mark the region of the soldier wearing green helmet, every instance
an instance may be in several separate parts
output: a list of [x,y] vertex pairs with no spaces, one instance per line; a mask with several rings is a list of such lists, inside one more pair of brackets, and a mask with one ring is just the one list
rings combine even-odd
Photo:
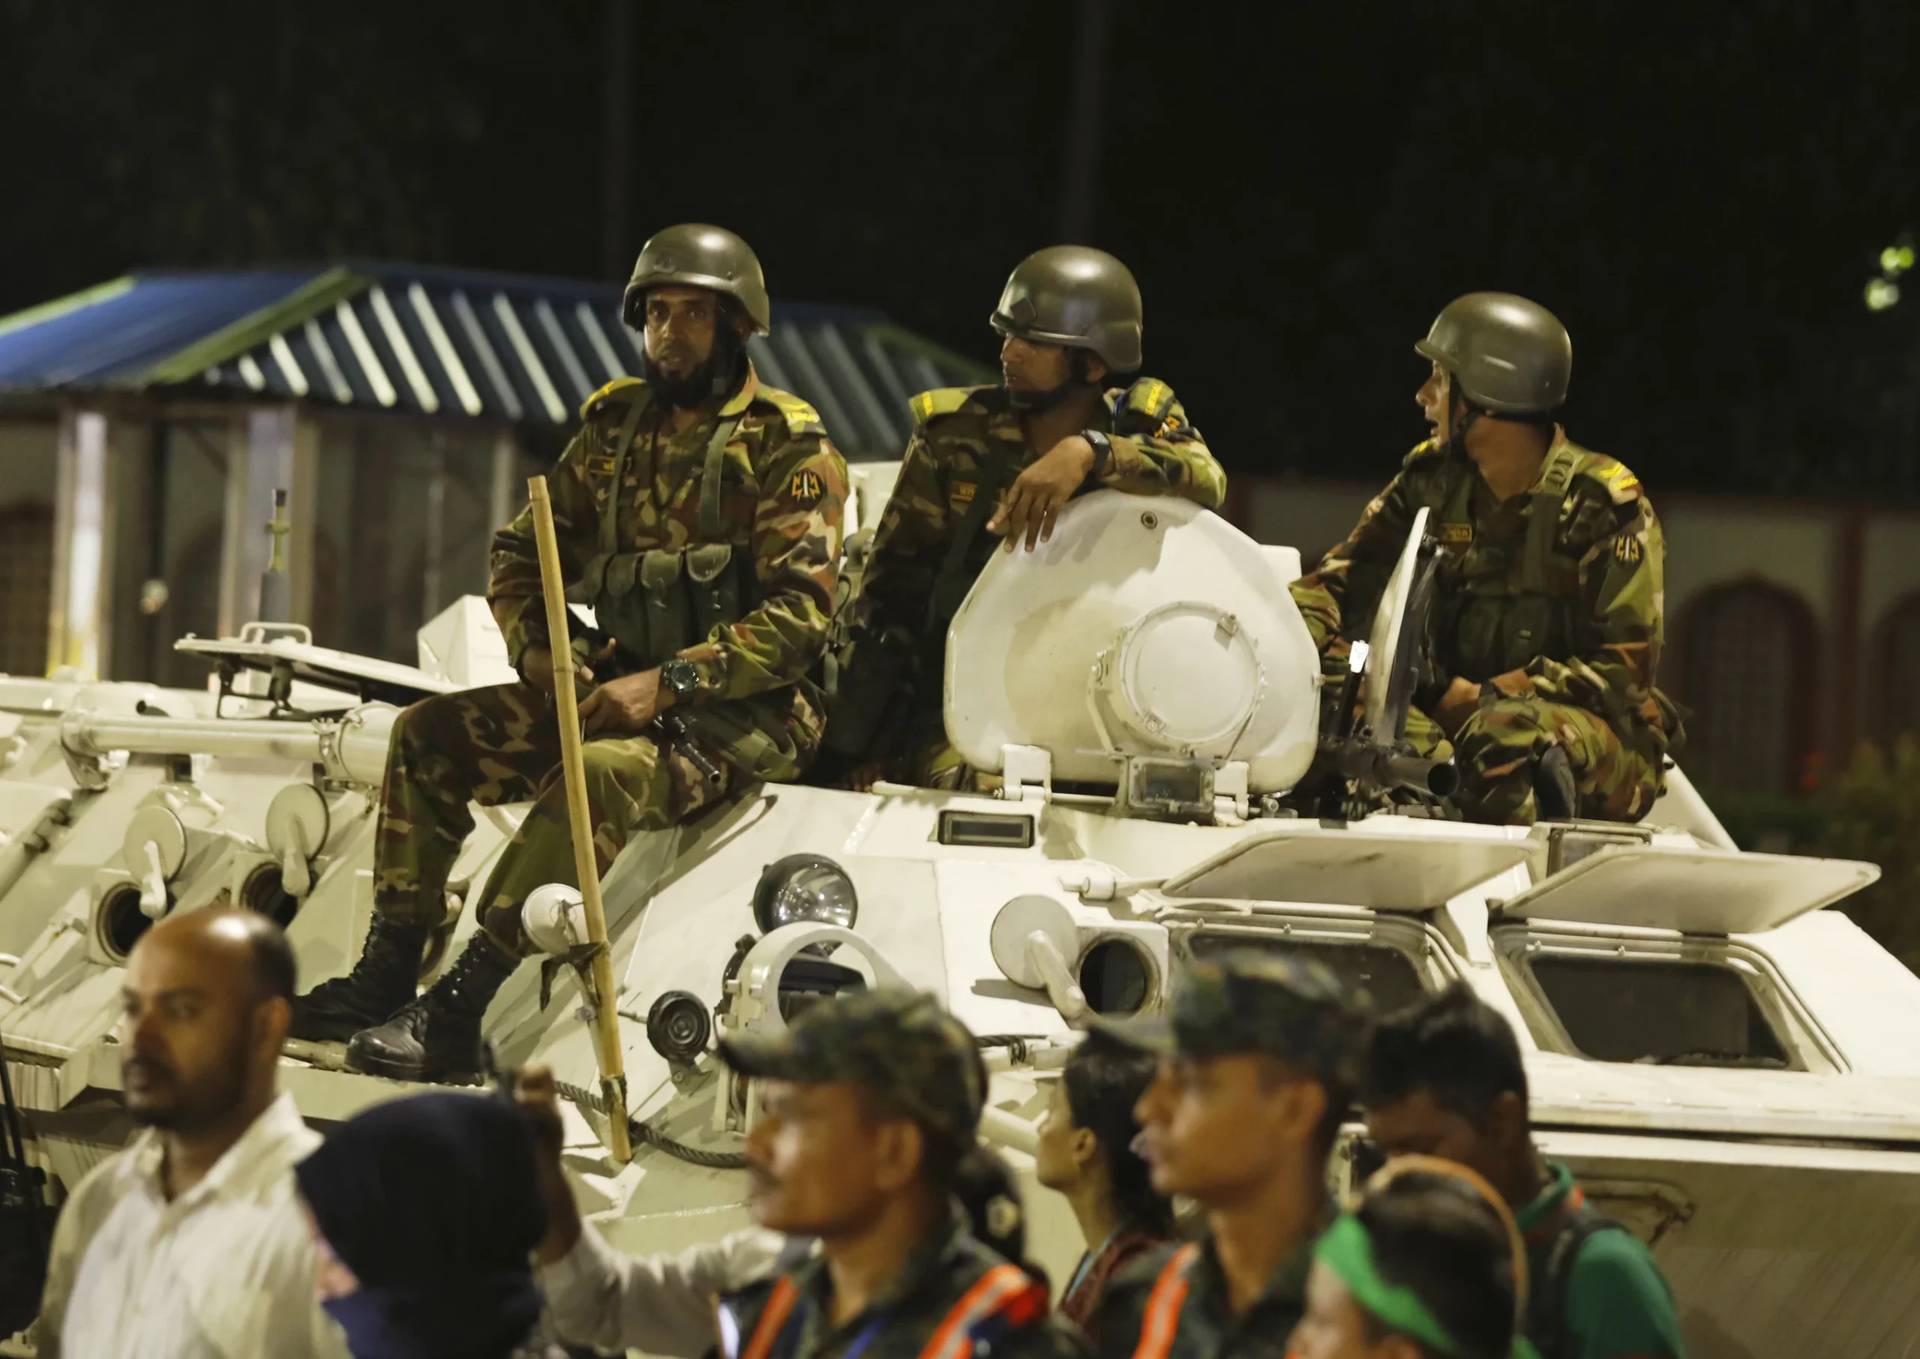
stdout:
[[1059,512],[1073,496],[1102,487],[1135,493],[1179,495],[1214,509],[1225,499],[1225,476],[1167,383],[1137,374],[1142,362],[1143,308],[1138,284],[1121,260],[1091,247],[1062,245],[1036,251],[1014,269],[988,322],[1002,338],[1000,385],[927,391],[912,399],[913,428],[898,481],[871,543],[861,585],[850,606],[827,742],[840,780],[860,788],[883,776],[940,787],[963,787],[971,774],[946,742],[942,714],[944,646],[948,624],[997,544],[1032,550],[1050,537]]
[[1459,806],[1471,820],[1525,824],[1543,816],[1637,821],[1660,792],[1664,759],[1680,738],[1679,712],[1654,685],[1663,633],[1663,538],[1638,477],[1620,462],[1572,442],[1553,417],[1566,399],[1571,370],[1571,342],[1561,322],[1536,302],[1507,293],[1479,292],[1450,302],[1414,349],[1432,365],[1416,397],[1434,433],[1408,455],[1399,474],[1369,505],[1351,534],[1291,589],[1319,645],[1336,652],[1364,629],[1418,510],[1426,508],[1441,550],[1430,663],[1407,734],[1424,753],[1443,755],[1450,742],[1461,769]]
[[[581,425],[548,478],[562,571],[595,607],[599,637],[549,638],[530,507],[494,535],[488,598],[520,681],[436,696],[405,709],[393,727],[375,844],[373,923],[354,969],[296,999],[291,1035],[307,1041],[346,1041],[349,1067],[401,1079],[473,1082],[480,1073],[480,1021],[492,997],[533,946],[521,926],[522,906],[537,885],[576,882],[552,693],[554,646],[570,647],[580,661],[585,770],[598,870],[603,875],[632,834],[677,823],[750,781],[796,779],[819,747],[825,699],[809,678],[824,653],[837,578],[847,469],[810,404],[760,383],[745,350],[749,336],[769,330],[772,316],[759,260],[741,237],[713,225],[670,226],[645,243],[623,297],[622,318],[642,334],[643,376],[612,380],[581,407]],[[447,913],[446,879],[474,822],[471,804],[535,802],[483,885],[472,896],[481,923],[462,955],[423,996],[413,995],[423,946]]]

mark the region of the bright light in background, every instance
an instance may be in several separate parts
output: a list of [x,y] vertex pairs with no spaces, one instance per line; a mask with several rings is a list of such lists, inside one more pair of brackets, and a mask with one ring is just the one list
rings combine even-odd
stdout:
[[1878,257],[1880,275],[1869,280],[1864,289],[1864,302],[1870,311],[1878,312],[1887,310],[1898,304],[1901,299],[1901,289],[1897,280],[1904,274],[1913,269],[1916,263],[1916,250],[1911,233],[1903,232],[1893,244],[1883,248]]

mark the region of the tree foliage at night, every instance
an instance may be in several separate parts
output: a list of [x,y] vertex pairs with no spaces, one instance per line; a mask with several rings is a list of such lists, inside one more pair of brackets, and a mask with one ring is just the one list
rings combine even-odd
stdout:
[[[1920,296],[1871,312],[1861,298],[1883,248],[1920,224],[1920,100],[1912,83],[1920,10],[1889,0],[1557,7],[1518,0],[1351,8],[1202,6],[1111,0],[1091,238],[1133,264],[1148,299],[1148,370],[1173,382],[1231,472],[1382,477],[1418,434],[1412,342],[1448,297],[1477,287],[1523,291],[1558,310],[1576,339],[1572,427],[1661,486],[1804,494],[1920,495]],[[632,0],[624,61],[609,60],[607,3],[115,6],[0,0],[0,44],[32,59],[0,92],[10,149],[0,308],[22,307],[136,266],[375,257],[574,275],[606,274],[602,237],[611,216],[632,239],[675,219],[721,220],[756,243],[779,296],[873,305],[956,348],[991,357],[985,316],[1011,263],[1056,236],[1076,5],[730,6],[726,12]],[[632,149],[622,203],[606,201],[607,82],[621,71]]]

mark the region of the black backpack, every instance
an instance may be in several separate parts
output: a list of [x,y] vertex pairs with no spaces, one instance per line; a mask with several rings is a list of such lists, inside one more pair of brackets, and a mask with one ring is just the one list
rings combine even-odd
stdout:
[[0,1054],[0,1338],[24,1329],[37,1316],[49,1258],[53,1215],[44,1198],[45,1172],[27,1163],[22,1122],[4,1056]]
[[1568,1214],[1546,1251],[1543,1263],[1531,1279],[1526,1324],[1527,1335],[1543,1359],[1560,1359],[1566,1344],[1565,1326],[1571,1277],[1578,1254],[1588,1239],[1604,1231],[1627,1231],[1624,1225],[1583,1205]]

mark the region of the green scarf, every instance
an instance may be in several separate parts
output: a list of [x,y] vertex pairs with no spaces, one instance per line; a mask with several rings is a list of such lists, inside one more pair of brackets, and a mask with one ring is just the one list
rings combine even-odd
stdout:
[[[1408,1336],[1448,1359],[1471,1359],[1466,1350],[1450,1335],[1442,1323],[1411,1288],[1387,1282],[1378,1271],[1369,1234],[1356,1215],[1342,1215],[1315,1245],[1314,1258],[1328,1267],[1341,1279],[1358,1305],[1388,1329]],[[1523,1335],[1515,1334],[1509,1359],[1539,1359],[1538,1353]]]

